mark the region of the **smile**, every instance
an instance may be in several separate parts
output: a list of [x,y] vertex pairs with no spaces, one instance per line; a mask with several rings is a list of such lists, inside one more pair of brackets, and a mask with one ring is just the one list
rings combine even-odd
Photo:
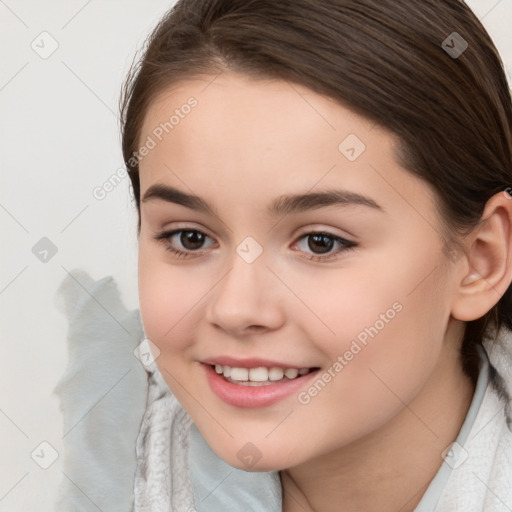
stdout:
[[216,364],[214,368],[217,374],[222,375],[228,381],[236,384],[252,386],[265,385],[275,382],[286,382],[308,373],[312,370],[309,368],[288,368],[284,369],[279,367],[260,367],[250,368],[234,367]]
[[269,406],[299,392],[303,388],[305,388],[318,372],[320,368],[286,368],[274,366],[267,366],[243,367],[203,363],[201,365],[205,373],[206,380],[214,394],[224,402],[232,406],[243,408],[256,408]]

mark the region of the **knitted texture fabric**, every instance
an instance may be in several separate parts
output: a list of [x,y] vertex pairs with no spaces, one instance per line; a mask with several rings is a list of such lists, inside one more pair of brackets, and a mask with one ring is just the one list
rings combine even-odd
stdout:
[[511,411],[512,383],[512,338],[510,332],[502,332],[495,343],[490,335],[484,342],[490,361],[496,372],[496,384],[489,383],[484,400],[460,458],[460,464],[454,468],[435,511],[440,512],[460,511],[469,512],[510,512],[512,508],[512,425]]
[[155,363],[146,367],[148,374],[148,400],[136,446],[138,464],[136,470],[134,490],[136,512],[194,512],[193,492],[189,482],[188,467],[188,444],[190,428],[192,421],[187,413],[169,389]]

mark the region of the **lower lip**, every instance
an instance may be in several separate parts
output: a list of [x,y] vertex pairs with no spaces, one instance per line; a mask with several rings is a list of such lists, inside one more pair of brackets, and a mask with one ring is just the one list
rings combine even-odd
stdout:
[[250,386],[234,384],[225,380],[222,375],[217,373],[213,367],[207,364],[203,364],[206,373],[206,377],[211,388],[216,395],[227,404],[237,407],[246,408],[255,408],[269,406],[297,392],[307,384],[318,373],[318,369],[303,376],[285,382],[258,386]]

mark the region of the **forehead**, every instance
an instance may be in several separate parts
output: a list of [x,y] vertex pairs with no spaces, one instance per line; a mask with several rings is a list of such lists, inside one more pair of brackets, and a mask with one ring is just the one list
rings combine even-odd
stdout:
[[[188,111],[187,103],[192,97],[197,104],[193,109],[194,124],[200,123],[201,119],[210,122],[215,118],[215,124],[209,124],[210,131],[218,131],[232,126],[236,123],[247,130],[249,122],[258,129],[266,127],[261,136],[266,133],[273,134],[279,129],[283,135],[290,132],[296,133],[302,128],[312,135],[319,131],[329,132],[342,130],[351,127],[362,132],[376,126],[374,122],[358,115],[349,108],[338,101],[319,94],[301,85],[287,81],[267,78],[255,79],[236,72],[226,71],[216,75],[198,75],[172,85],[160,93],[150,104],[144,119],[142,132],[149,133],[162,122],[169,121],[173,113],[180,117],[180,123],[173,121],[174,127],[173,132],[178,133],[178,126],[188,113],[183,116],[182,110]],[[388,136],[392,137],[391,133],[387,132]]]
[[150,145],[156,146],[141,163],[140,168],[147,168],[152,161],[172,156],[175,161],[185,154],[189,160],[207,158],[209,168],[217,161],[222,162],[239,160],[259,166],[272,160],[279,161],[280,168],[296,165],[298,159],[306,159],[314,164],[329,160],[333,162],[343,155],[340,151],[340,144],[347,140],[345,157],[355,157],[369,146],[380,153],[381,157],[393,158],[394,135],[376,126],[374,122],[363,117],[337,102],[297,84],[284,81],[267,79],[255,80],[237,73],[225,72],[217,76],[198,76],[176,84],[159,94],[149,107],[144,120],[139,139],[140,147],[151,138]]
[[199,76],[176,84],[158,96],[148,109],[141,132],[140,144],[152,138],[154,146],[140,162],[141,196],[154,182],[163,182],[183,190],[190,189],[202,196],[208,195],[215,204],[215,197],[226,196],[236,190],[232,200],[253,200],[256,195],[276,197],[280,194],[330,187],[346,189],[380,198],[379,204],[391,203],[411,215],[411,202],[429,211],[433,205],[433,196],[427,184],[400,166],[396,158],[397,137],[370,120],[357,114],[346,106],[299,85],[277,80],[256,80],[231,72],[224,72],[217,76]]

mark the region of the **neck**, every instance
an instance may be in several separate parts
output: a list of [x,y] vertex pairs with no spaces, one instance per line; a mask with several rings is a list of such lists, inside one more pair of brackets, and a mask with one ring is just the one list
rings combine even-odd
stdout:
[[390,422],[367,436],[337,450],[280,472],[283,491],[283,511],[288,512],[320,511],[325,512],[352,512],[364,510],[378,510],[382,512],[413,512],[443,462],[442,453],[456,438],[467,414],[477,384],[462,372],[459,348],[447,343],[440,355],[439,362],[425,386],[410,404],[405,404],[400,413]]

